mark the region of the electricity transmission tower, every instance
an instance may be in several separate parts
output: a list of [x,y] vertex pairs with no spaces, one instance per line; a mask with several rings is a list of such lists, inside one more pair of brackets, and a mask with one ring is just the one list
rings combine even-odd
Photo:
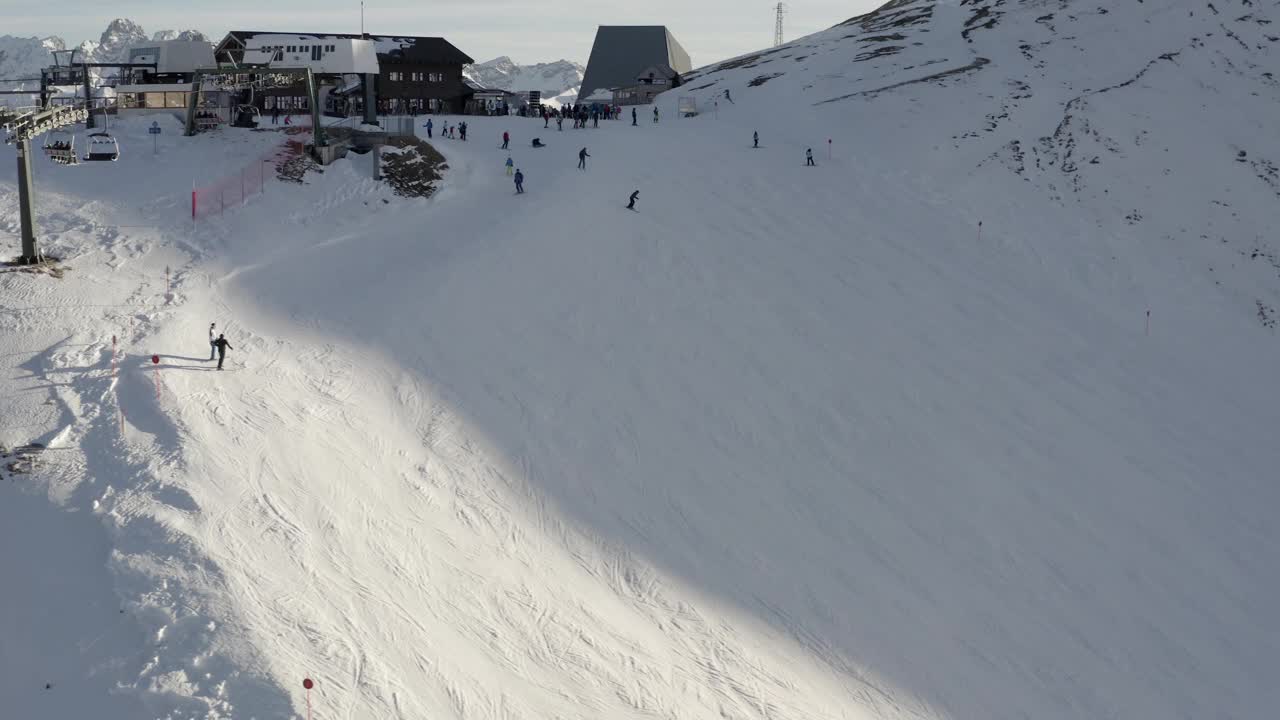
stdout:
[[783,44],[783,19],[786,9],[785,4],[779,1],[775,7],[776,14],[776,18],[774,40],[774,48]]

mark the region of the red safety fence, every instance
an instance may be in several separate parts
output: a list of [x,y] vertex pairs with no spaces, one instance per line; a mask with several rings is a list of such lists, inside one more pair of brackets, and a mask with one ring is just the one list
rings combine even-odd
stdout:
[[267,178],[276,173],[281,164],[302,151],[301,143],[290,141],[244,165],[240,170],[210,185],[202,187],[193,187],[191,201],[191,216],[193,220],[217,214],[245,203],[248,198],[264,192]]

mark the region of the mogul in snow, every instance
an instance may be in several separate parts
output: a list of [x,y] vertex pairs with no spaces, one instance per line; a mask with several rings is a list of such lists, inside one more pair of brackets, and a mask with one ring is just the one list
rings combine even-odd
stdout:
[[222,371],[226,350],[233,349],[229,342],[226,340],[224,335],[219,334],[218,338],[212,342],[217,351],[218,355],[218,359],[217,370]]

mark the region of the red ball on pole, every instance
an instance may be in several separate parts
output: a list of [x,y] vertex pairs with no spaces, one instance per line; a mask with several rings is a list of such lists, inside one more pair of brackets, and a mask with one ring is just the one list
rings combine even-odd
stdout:
[[151,360],[153,364],[157,364],[161,361],[158,355],[151,355]]
[[304,688],[308,690],[312,689],[314,685],[313,681],[309,678],[305,678],[303,681]]

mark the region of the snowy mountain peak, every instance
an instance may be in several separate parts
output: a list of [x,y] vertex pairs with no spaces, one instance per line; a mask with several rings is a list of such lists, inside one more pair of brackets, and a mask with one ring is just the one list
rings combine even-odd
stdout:
[[182,41],[209,41],[209,38],[202,33],[196,30],[189,29],[187,30],[163,30],[155,32],[152,38],[152,42],[160,42],[177,40]]
[[540,63],[529,65],[518,65],[509,56],[502,56],[467,67],[463,74],[473,82],[484,87],[516,91],[539,90],[545,99],[568,95],[575,95],[581,83],[585,68],[580,64],[563,59],[548,63]]

